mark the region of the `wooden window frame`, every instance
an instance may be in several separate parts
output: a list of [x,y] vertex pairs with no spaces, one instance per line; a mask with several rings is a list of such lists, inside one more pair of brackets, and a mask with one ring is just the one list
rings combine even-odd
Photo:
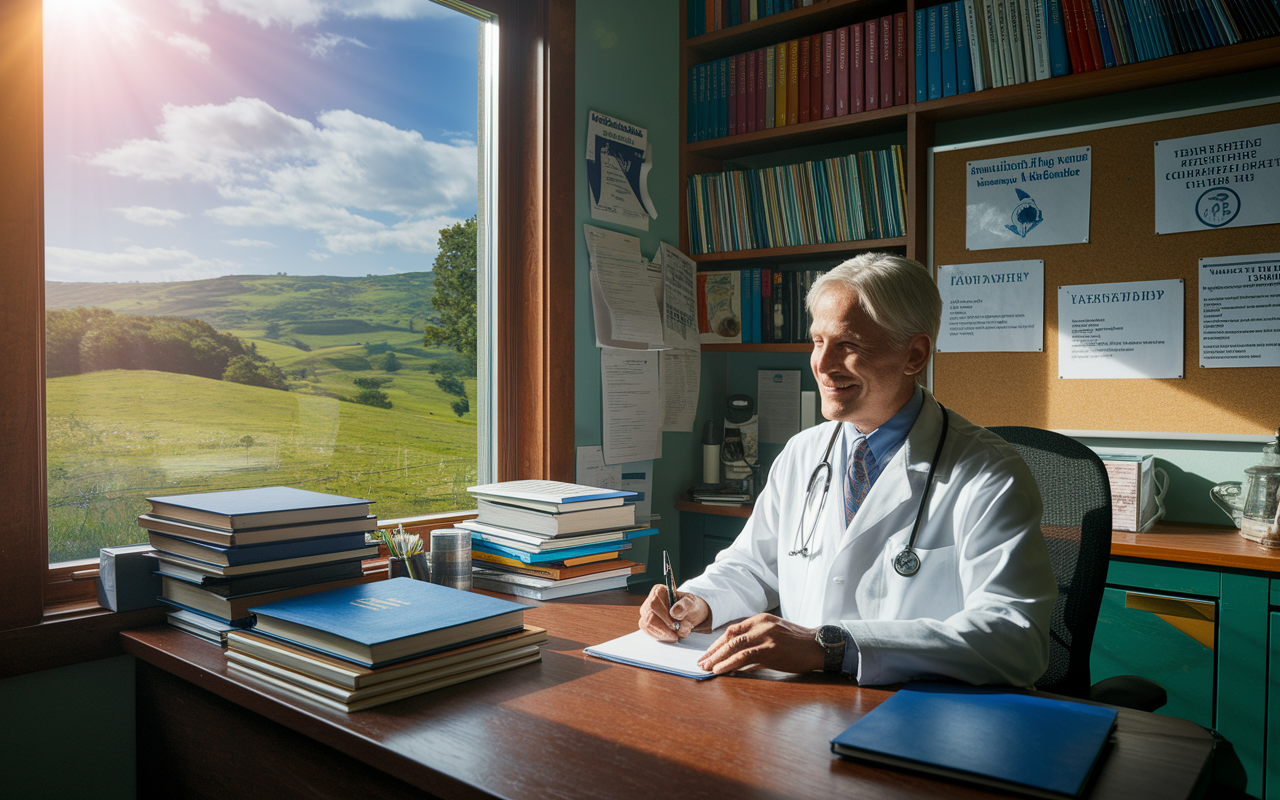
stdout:
[[[497,16],[500,25],[497,135],[498,207],[496,386],[498,457],[496,473],[500,480],[535,478],[571,480],[573,471],[574,178],[574,0],[468,0],[473,7]],[[97,609],[93,581],[71,579],[76,571],[97,566],[92,560],[48,565],[45,431],[42,39],[41,0],[0,2],[0,157],[5,178],[0,200],[0,331],[6,357],[0,360],[0,484],[4,489],[5,508],[0,517],[0,676],[118,654],[114,631],[157,615],[113,614]],[[57,635],[50,659],[17,658],[10,653]],[[68,640],[85,638],[83,648]],[[85,617],[107,617],[86,624]]]

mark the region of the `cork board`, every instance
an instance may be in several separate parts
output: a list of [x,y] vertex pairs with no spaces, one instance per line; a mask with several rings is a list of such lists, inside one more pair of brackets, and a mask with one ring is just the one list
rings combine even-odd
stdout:
[[[1154,219],[1154,142],[1280,122],[1280,104],[1268,105],[935,153],[934,163],[933,227],[933,266],[1031,259],[1044,260],[1045,351],[1038,353],[940,353],[934,363],[934,391],[942,402],[980,425],[1021,425],[1052,429],[1115,431],[1245,434],[1273,434],[1280,421],[1280,368],[1202,368],[1199,363],[1199,258],[1280,252],[1280,224],[1156,235]],[[1058,378],[1057,306],[1058,286],[1158,279],[1184,280],[1184,367],[1182,379],[1066,380]],[[1092,147],[1090,242],[1082,244],[966,251],[965,246],[965,162],[1085,146]]]

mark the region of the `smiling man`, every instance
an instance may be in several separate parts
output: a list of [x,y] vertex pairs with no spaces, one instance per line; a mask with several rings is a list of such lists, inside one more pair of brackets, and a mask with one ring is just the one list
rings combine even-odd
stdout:
[[1050,617],[1057,589],[1040,527],[1041,503],[1036,484],[1019,456],[998,437],[943,408],[919,382],[932,355],[940,320],[941,298],[927,270],[917,262],[894,255],[869,253],[845,262],[816,281],[805,300],[813,318],[811,367],[818,384],[826,423],[793,436],[776,461],[742,533],[702,575],[684,583],[670,607],[665,586],[655,586],[641,608],[640,629],[665,642],[730,623],[699,664],[717,673],[756,668],[843,673],[863,684],[882,684],[929,676],[949,677],[977,684],[1029,685],[1040,677],[1048,663]]

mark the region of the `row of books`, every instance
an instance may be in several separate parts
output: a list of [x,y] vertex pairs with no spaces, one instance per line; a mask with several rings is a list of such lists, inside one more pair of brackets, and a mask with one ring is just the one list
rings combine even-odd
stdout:
[[148,498],[152,511],[137,518],[158,558],[156,570],[161,576],[161,599],[177,609],[168,619],[176,628],[219,642],[229,629],[248,626],[252,621],[250,606],[366,582],[361,560],[378,555],[378,547],[367,543],[366,535],[376,529],[377,517],[368,513],[370,501],[284,487],[265,488]]
[[468,488],[477,498],[477,518],[458,524],[472,533],[473,587],[540,600],[546,600],[626,587],[628,576],[645,571],[645,564],[621,558],[635,539],[657,533],[656,529],[636,523],[635,506],[624,501],[636,493],[548,481],[514,481]]
[[888,149],[775,167],[688,176],[688,210],[691,253],[697,254],[898,237],[906,234],[906,185],[901,145],[893,145]]
[[690,38],[799,8],[813,5],[816,0],[687,0],[687,34]]
[[687,140],[693,142],[739,135],[908,103],[908,45],[911,39],[910,24],[905,11],[689,67],[687,78]]
[[[809,341],[811,318],[805,306],[805,299],[812,284],[826,270],[814,269],[785,271],[760,268],[700,272],[697,276],[697,296],[700,344],[755,343],[801,343]],[[739,321],[725,325],[725,317]]]

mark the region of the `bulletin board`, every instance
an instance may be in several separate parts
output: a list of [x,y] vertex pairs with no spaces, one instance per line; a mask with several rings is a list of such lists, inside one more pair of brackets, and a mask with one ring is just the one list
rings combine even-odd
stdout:
[[[1159,235],[1155,233],[1154,142],[1280,122],[1280,103],[957,149],[933,153],[933,266],[942,265],[1039,259],[1044,261],[1044,352],[938,353],[934,362],[933,387],[938,399],[979,425],[1023,425],[1050,429],[1217,434],[1273,434],[1280,423],[1280,367],[1202,368],[1199,361],[1199,258],[1280,252],[1280,224],[1218,229]],[[1059,379],[1058,362],[1058,298],[1059,286],[1164,279],[1184,280],[1184,377],[1180,379]],[[1092,153],[1090,230],[1088,243],[966,251],[966,162],[1088,146]]]

